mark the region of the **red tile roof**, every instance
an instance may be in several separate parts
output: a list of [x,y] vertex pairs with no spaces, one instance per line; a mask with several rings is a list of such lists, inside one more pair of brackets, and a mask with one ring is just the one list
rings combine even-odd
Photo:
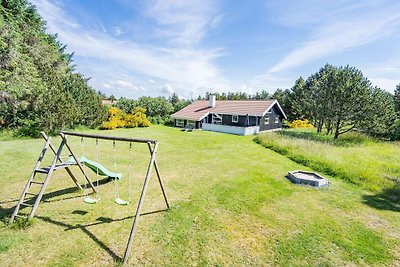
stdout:
[[[240,100],[232,101],[234,100],[217,100],[214,108],[212,110],[208,100],[198,100],[187,106],[181,110],[171,115],[173,118],[180,119],[184,119],[198,121],[202,119],[206,116],[211,112],[221,114],[249,115],[254,116],[263,116],[276,102],[281,110],[281,108],[276,100],[265,100],[261,101],[257,100],[248,100],[244,101]],[[282,111],[283,115],[285,113]]]
[[202,101],[198,100],[200,101],[196,101],[185,107],[179,111],[171,115],[174,118],[180,119],[184,119],[198,121],[205,117],[205,116],[209,114],[211,107],[209,107],[209,101]]

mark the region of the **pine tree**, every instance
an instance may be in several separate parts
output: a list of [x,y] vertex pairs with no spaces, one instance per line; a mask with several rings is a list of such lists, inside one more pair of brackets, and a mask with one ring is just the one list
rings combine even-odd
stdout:
[[399,120],[400,118],[400,82],[396,87],[395,91],[394,92],[394,97],[395,109],[398,115]]
[[57,41],[57,35],[46,34],[45,23],[38,14],[35,7],[24,0],[15,0],[11,1],[0,1],[0,127],[20,128],[22,134],[35,135],[41,130],[56,132],[63,126],[73,127],[78,124],[93,126],[99,123],[106,113],[101,105],[100,96],[88,84],[86,79],[78,73],[74,73],[73,55],[65,52],[66,46]]

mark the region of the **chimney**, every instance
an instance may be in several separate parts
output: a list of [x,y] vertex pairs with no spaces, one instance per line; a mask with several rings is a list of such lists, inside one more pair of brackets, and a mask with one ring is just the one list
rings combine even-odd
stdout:
[[209,106],[213,109],[215,107],[216,101],[216,96],[214,95],[209,95]]

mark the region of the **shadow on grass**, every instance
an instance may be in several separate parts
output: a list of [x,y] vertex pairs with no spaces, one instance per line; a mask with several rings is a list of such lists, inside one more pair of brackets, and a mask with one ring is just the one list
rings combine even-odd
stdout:
[[[68,199],[75,198],[77,196],[64,198],[63,199],[59,199],[51,201],[49,199],[63,195],[74,193],[80,190],[76,187],[71,187],[69,188],[63,189],[47,193],[43,195],[42,200],[44,202],[54,202]],[[36,196],[32,196],[34,197],[26,198],[26,199],[25,203],[29,204],[33,204],[36,199]],[[15,202],[16,203],[20,200],[18,199],[20,198],[16,199],[0,202],[0,206],[2,204],[11,203]],[[16,207],[14,206],[12,209],[13,209]]]
[[[62,201],[70,199],[81,198],[81,195],[68,196],[61,198],[53,200],[52,199],[60,196],[72,194],[81,190],[75,186],[50,192],[43,195],[41,202],[45,202],[48,203]],[[15,206],[5,209],[0,206],[0,219],[2,222],[5,218],[10,217],[14,210],[19,199],[10,200],[1,202],[0,201],[0,205],[8,203],[12,203],[15,202]],[[26,198],[24,203],[32,205],[35,203],[37,197],[35,196],[30,198]],[[99,186],[107,183],[113,180],[108,177],[98,181]],[[22,211],[25,209],[30,209],[30,207],[21,206],[20,211]],[[94,185],[97,186],[97,182],[94,182]],[[89,187],[87,190],[91,190]]]
[[37,216],[35,217],[46,222],[52,223],[52,224],[67,228],[76,227],[76,228],[81,230],[91,239],[97,244],[111,256],[114,260],[115,261],[120,262],[122,259],[105,244],[100,240],[90,231],[84,226],[83,226],[79,224],[75,226],[62,222],[54,220],[48,217]]
[[[74,193],[80,189],[76,187],[71,187],[69,188],[63,189],[50,192],[43,195],[41,202],[52,202],[54,201],[49,201],[49,199],[64,195],[65,195]],[[10,217],[14,210],[19,199],[14,199],[16,200],[1,202],[0,204],[7,203],[15,202],[15,206],[5,209],[1,207],[0,208],[0,220],[4,220],[5,218]],[[26,198],[26,199],[24,203],[32,205],[35,203],[37,197],[35,196],[34,196],[30,198]],[[54,200],[55,201],[59,201],[63,200],[77,198],[82,196],[71,196],[65,198]],[[21,206],[20,211],[22,211],[25,209],[32,209],[29,207]]]
[[386,210],[391,211],[400,212],[400,185],[398,185],[394,186],[394,187],[382,190],[383,191],[378,194],[372,195],[364,195],[363,198],[364,199],[363,203],[367,204],[367,205],[380,210]]
[[[64,231],[67,231],[79,229],[84,233],[105,251],[112,257],[115,262],[122,262],[122,257],[119,256],[113,251],[103,242],[92,233],[88,228],[93,226],[112,223],[134,218],[136,216],[129,216],[117,219],[114,219],[106,217],[102,217],[96,218],[97,222],[85,225],[79,224],[74,225],[52,219],[48,217],[38,216],[34,216],[37,218],[46,222],[65,228]],[[141,216],[149,215],[162,212],[167,211],[167,209],[162,209],[164,210],[159,210],[150,212],[142,213]],[[73,214],[85,215],[80,211],[74,211]]]
[[[113,219],[106,217],[98,217],[96,222],[84,225],[80,225],[72,226],[64,230],[66,231],[73,230],[78,228],[82,226],[84,227],[88,227],[105,224],[106,223],[110,223],[122,221],[129,219],[132,219],[136,216],[128,216],[121,218],[117,219]],[[144,216],[158,213],[168,211],[168,209],[161,209],[163,210],[159,210],[143,213],[139,216]]]

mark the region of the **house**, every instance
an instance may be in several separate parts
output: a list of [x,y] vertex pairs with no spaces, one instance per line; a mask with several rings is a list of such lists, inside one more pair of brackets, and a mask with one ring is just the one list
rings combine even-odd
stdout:
[[196,101],[177,112],[171,115],[174,122],[174,126],[182,128],[185,127],[242,135],[247,135],[256,133],[262,131],[277,129],[282,127],[282,121],[287,118],[285,114],[277,100],[248,100],[244,101],[240,100],[235,101],[227,100],[216,100],[215,96],[210,96],[210,101],[202,100]]
[[103,99],[100,101],[102,101],[102,105],[108,105],[110,106],[119,102],[117,100]]

